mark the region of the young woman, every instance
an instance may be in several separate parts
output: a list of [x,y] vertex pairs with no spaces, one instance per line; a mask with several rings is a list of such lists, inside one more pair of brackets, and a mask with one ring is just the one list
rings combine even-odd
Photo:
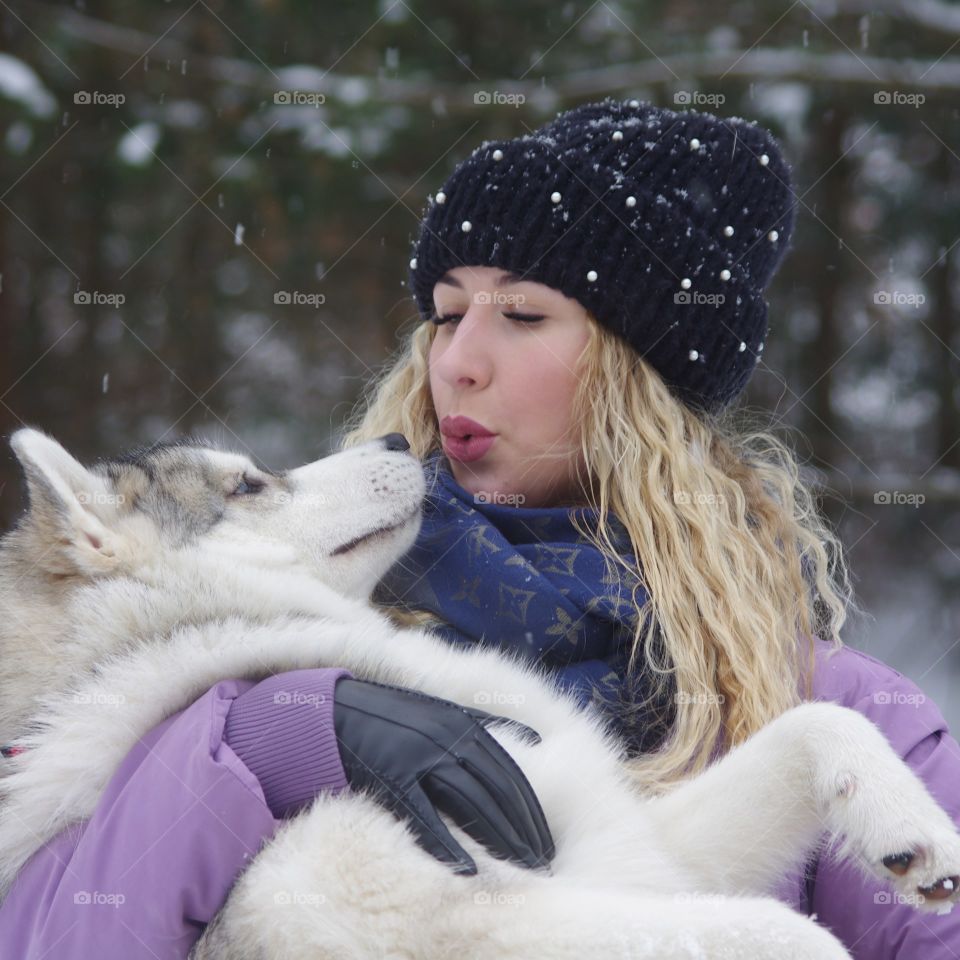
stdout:
[[[746,431],[730,409],[761,357],[768,328],[763,291],[787,250],[795,219],[789,169],[771,135],[752,123],[607,99],[569,111],[529,136],[483,144],[458,166],[426,210],[410,264],[411,288],[422,320],[363,404],[344,444],[401,432],[428,471],[429,491],[419,541],[382,581],[375,596],[399,622],[429,622],[452,643],[488,643],[546,664],[576,697],[599,706],[628,741],[638,790],[664,791],[805,698],[832,700],[868,715],[960,824],[960,753],[937,708],[908,680],[871,656],[843,647],[839,635],[852,599],[839,542],[819,517],[790,451],[769,433]],[[57,945],[57,956],[82,956],[94,936],[107,951],[126,934],[115,919],[112,931],[70,928],[78,919],[54,893],[63,876],[107,878],[103,850],[135,850],[133,873],[152,906],[127,912],[127,957],[138,942],[185,953],[229,892],[230,883],[276,824],[322,789],[342,788],[349,777],[331,760],[348,756],[350,711],[369,690],[337,670],[296,671],[302,689],[333,692],[331,712],[279,725],[270,685],[227,680],[147,737],[90,821],[36,853],[0,910],[0,927],[25,930],[20,949]],[[830,927],[856,958],[914,960],[956,956],[960,917],[922,915],[825,853],[784,881],[778,895]],[[173,769],[180,784],[204,794],[222,829],[196,804],[178,818],[160,787]],[[174,857],[157,857],[158,836],[177,838]],[[145,837],[133,826],[137,809],[151,812]],[[399,700],[381,712],[396,719],[408,706]],[[528,847],[498,852],[530,863]],[[189,838],[203,835],[202,863]]]

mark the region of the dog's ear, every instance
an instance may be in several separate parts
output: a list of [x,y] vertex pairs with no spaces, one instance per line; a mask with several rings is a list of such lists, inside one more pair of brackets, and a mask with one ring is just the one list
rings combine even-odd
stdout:
[[42,549],[39,565],[53,573],[92,576],[111,572],[117,565],[116,536],[106,524],[117,511],[116,499],[105,480],[88,470],[68,453],[57,441],[38,430],[24,427],[13,434],[10,443],[24,471],[29,502],[24,525],[40,536]]

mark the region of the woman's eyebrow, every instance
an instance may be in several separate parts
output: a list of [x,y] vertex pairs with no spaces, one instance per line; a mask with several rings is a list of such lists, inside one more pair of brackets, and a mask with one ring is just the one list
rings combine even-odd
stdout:
[[[522,282],[526,279],[517,273],[503,273],[496,281],[495,285],[498,287],[518,282]],[[455,278],[448,273],[439,279],[436,283],[448,285],[463,289],[463,285]]]

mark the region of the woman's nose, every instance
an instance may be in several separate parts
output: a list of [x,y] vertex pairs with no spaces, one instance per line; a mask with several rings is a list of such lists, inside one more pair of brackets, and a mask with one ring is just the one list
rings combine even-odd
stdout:
[[472,305],[448,336],[440,354],[435,359],[436,372],[451,385],[460,386],[464,381],[479,382],[489,378],[490,372],[492,345],[490,327],[483,328],[483,320],[477,307]]

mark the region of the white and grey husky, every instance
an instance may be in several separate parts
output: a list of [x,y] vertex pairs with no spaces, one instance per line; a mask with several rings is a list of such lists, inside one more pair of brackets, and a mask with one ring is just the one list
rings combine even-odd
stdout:
[[[109,778],[139,737],[226,677],[251,678],[312,666],[344,666],[358,678],[405,686],[471,706],[498,691],[498,712],[531,726],[543,736],[537,745],[506,724],[490,730],[520,764],[541,802],[557,848],[550,870],[532,870],[495,858],[449,820],[445,821],[479,866],[476,877],[457,876],[418,846],[408,828],[367,795],[323,796],[283,826],[237,880],[227,902],[194,950],[196,958],[478,958],[760,958],[824,960],[849,956],[831,933],[768,896],[776,881],[805,858],[823,835],[841,839],[840,852],[924,909],[945,909],[960,896],[960,838],[950,819],[867,718],[831,703],[802,704],[783,715],[704,772],[660,797],[644,796],[625,773],[622,749],[597,717],[561,694],[543,672],[485,648],[456,649],[423,629],[399,629],[369,603],[374,585],[416,539],[425,484],[421,465],[392,434],[284,473],[268,472],[243,455],[216,450],[198,442],[161,444],[85,468],[49,436],[23,428],[11,440],[27,481],[30,508],[0,544],[0,743],[18,742],[25,750],[5,761],[0,787],[0,897],[30,855],[65,826],[91,815]],[[317,894],[292,907],[281,890]]]

